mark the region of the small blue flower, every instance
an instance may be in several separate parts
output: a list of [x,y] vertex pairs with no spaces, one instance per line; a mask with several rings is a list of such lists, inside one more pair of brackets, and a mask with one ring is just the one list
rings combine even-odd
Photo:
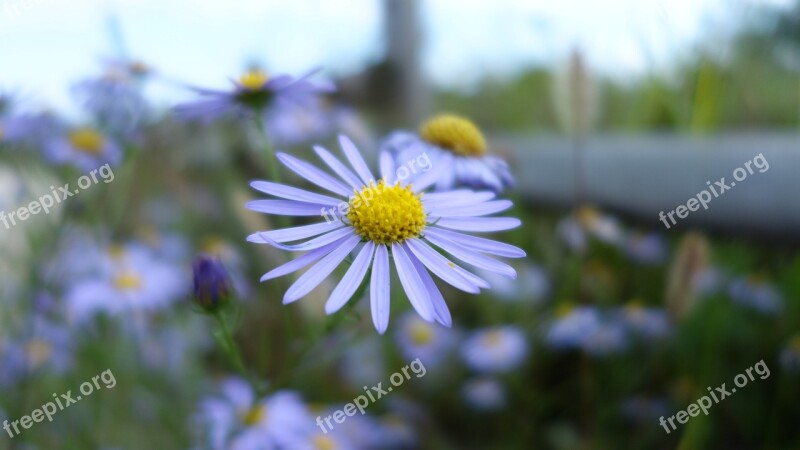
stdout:
[[229,378],[222,382],[220,395],[213,396],[202,401],[198,421],[203,425],[201,429],[204,433],[205,446],[214,450],[275,450],[289,447],[287,446],[306,435],[314,425],[314,420],[307,407],[296,393],[288,391],[278,391],[265,398],[258,399],[255,393],[244,380],[237,378]]
[[228,303],[231,297],[231,280],[227,272],[219,260],[207,255],[201,255],[193,262],[193,290],[195,303],[205,310],[211,312],[215,311],[224,306]]
[[499,410],[506,406],[507,400],[507,393],[505,388],[501,382],[494,378],[484,377],[468,380],[461,389],[462,396],[469,405],[478,410],[487,412]]
[[662,309],[645,307],[634,301],[622,308],[621,315],[621,319],[630,331],[646,339],[656,339],[665,337],[670,334],[672,327],[668,314]]
[[400,319],[400,326],[397,333],[397,340],[400,350],[405,358],[410,361],[419,358],[428,367],[432,369],[440,365],[450,354],[458,342],[458,332],[440,325],[424,321],[419,316],[412,313],[408,313]]
[[528,356],[529,348],[525,335],[521,330],[513,326],[503,326],[477,331],[464,342],[461,353],[467,365],[473,370],[484,373],[507,373],[520,367]]
[[751,308],[763,314],[777,314],[783,307],[782,298],[779,292],[771,285],[766,282],[755,277],[741,277],[732,281],[728,288],[728,292],[733,301],[743,306]]
[[89,127],[83,127],[74,129],[66,133],[62,133],[48,140],[44,145],[42,150],[46,159],[57,165],[73,165],[85,173],[105,165],[116,166],[122,161],[123,152],[120,146],[97,130]]
[[649,265],[654,265],[663,263],[667,259],[668,253],[667,246],[663,236],[657,233],[642,234],[638,233],[634,233],[625,239],[624,246],[625,251],[629,258],[638,263]]
[[318,106],[319,95],[334,91],[333,85],[327,82],[313,83],[308,80],[320,70],[314,70],[298,78],[287,75],[269,77],[265,72],[255,69],[245,73],[237,80],[233,82],[233,89],[225,91],[197,88],[192,88],[202,99],[178,105],[173,109],[178,116],[186,120],[195,120],[208,123],[227,115],[246,117],[254,114],[262,120],[271,120],[287,111],[300,106],[311,108]]
[[627,347],[627,333],[622,321],[610,319],[601,314],[595,307],[585,306],[572,308],[568,305],[559,312],[558,317],[549,328],[546,337],[546,342],[555,349],[578,349],[595,356],[601,356],[622,351]]

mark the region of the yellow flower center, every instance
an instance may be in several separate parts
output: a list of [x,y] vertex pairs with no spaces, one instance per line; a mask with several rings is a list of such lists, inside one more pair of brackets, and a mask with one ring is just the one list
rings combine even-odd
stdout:
[[793,337],[790,341],[790,347],[794,350],[800,352],[800,335],[798,335]]
[[115,244],[109,246],[108,251],[109,254],[113,260],[118,261],[122,260],[125,257],[126,253],[125,247],[123,245]]
[[81,128],[75,130],[70,133],[69,138],[70,144],[76,149],[94,155],[101,153],[104,145],[104,138],[97,132],[88,128]]
[[591,206],[586,205],[581,207],[577,210],[576,215],[578,222],[585,227],[589,227],[598,221],[600,217],[599,211],[595,208]]
[[253,407],[243,414],[242,419],[243,423],[248,426],[252,426],[256,425],[261,422],[264,418],[266,414],[266,406],[262,404],[258,404]]
[[486,153],[487,146],[484,137],[478,127],[470,121],[466,119],[455,115],[443,114],[431,118],[420,127],[419,134],[425,141],[464,156],[480,156]]
[[422,346],[428,344],[432,341],[433,337],[433,330],[431,326],[421,321],[415,320],[412,324],[410,328],[410,334],[412,342],[416,345]]
[[569,302],[563,302],[558,305],[555,310],[555,317],[562,318],[568,316],[572,312],[574,308],[573,304]]
[[263,71],[259,69],[254,69],[246,72],[240,76],[239,81],[240,86],[248,90],[252,91],[256,91],[262,89],[268,80],[268,75]]
[[40,340],[33,340],[25,344],[25,352],[27,355],[30,368],[37,368],[50,359],[53,350],[52,346],[48,342]]
[[141,279],[135,274],[131,272],[125,272],[115,277],[114,283],[117,288],[121,290],[135,290],[141,287]]
[[398,183],[391,187],[382,180],[377,185],[372,182],[360,192],[356,192],[350,202],[347,217],[357,233],[363,238],[378,244],[401,243],[408,239],[419,236],[424,229],[426,220],[425,211],[419,194],[413,192],[410,185],[402,186]]
[[337,446],[333,440],[329,437],[324,435],[318,435],[313,436],[312,441],[316,449],[321,450],[335,450]]
[[502,333],[498,330],[493,330],[485,334],[483,339],[485,344],[491,347],[496,347],[501,343],[502,339]]

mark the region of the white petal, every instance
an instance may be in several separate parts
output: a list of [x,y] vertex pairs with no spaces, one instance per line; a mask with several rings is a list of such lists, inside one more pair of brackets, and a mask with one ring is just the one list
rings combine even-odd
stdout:
[[341,241],[337,241],[311,251],[268,272],[261,277],[260,281],[263,282],[294,272],[301,269],[318,260],[340,246]]
[[480,237],[468,235],[445,229],[434,227],[425,228],[425,235],[443,238],[470,249],[480,252],[511,258],[519,258],[527,255],[524,251],[512,245]]
[[434,313],[430,298],[417,271],[406,252],[403,244],[394,243],[392,246],[392,252],[398,276],[405,291],[412,305],[422,318],[430,322],[434,321]]
[[338,229],[345,225],[339,221],[326,222],[295,227],[257,232],[247,237],[247,242],[260,243],[269,243],[260,236],[266,236],[271,240],[279,243],[295,241],[315,236]]
[[351,190],[346,185],[309,163],[284,153],[279,153],[275,156],[290,169],[313,184],[323,188],[347,198],[352,194]]
[[509,265],[492,258],[473,251],[467,247],[452,242],[445,239],[441,239],[435,236],[427,235],[427,240],[441,248],[455,257],[466,263],[479,268],[506,276],[512,279],[516,279],[516,271]]
[[391,155],[386,151],[381,151],[379,158],[380,173],[383,179],[385,179],[386,183],[390,185],[394,185],[396,176],[394,160]]
[[371,304],[371,311],[373,322],[377,330],[380,334],[384,334],[388,326],[390,314],[390,277],[388,251],[385,245],[378,245],[375,253],[375,257],[373,265],[370,288]]
[[256,233],[261,239],[265,243],[280,249],[290,251],[305,251],[314,249],[328,244],[329,243],[355,234],[355,233],[352,227],[344,227],[314,238],[303,243],[294,245],[281,244],[273,240],[263,233]]
[[430,206],[425,210],[435,217],[473,217],[489,215],[506,210],[513,206],[513,202],[509,200],[496,200],[470,205],[450,206],[452,205],[431,208]]
[[333,314],[346,304],[351,298],[362,282],[372,260],[375,246],[374,242],[367,242],[358,254],[350,267],[329,297],[326,303],[325,308],[326,314]]
[[275,215],[298,216],[312,216],[321,215],[327,209],[326,205],[288,200],[254,200],[246,203],[246,208],[258,212]]
[[450,328],[452,325],[452,318],[449,309],[433,279],[424,266],[414,254],[410,253],[408,255],[415,267],[425,287],[429,294],[436,318],[439,323]]
[[346,239],[334,250],[323,258],[295,281],[286,292],[282,303],[287,304],[293,302],[301,298],[310,292],[322,282],[348,255],[356,246],[360,242],[360,237],[355,235]]
[[369,185],[370,182],[375,180],[366,163],[356,147],[350,139],[343,135],[339,135],[339,142],[341,147],[350,163],[365,185]]
[[314,146],[314,149],[318,156],[338,175],[354,190],[360,190],[363,185],[362,183],[352,171],[345,166],[342,162],[326,149],[320,146]]
[[303,202],[320,204],[332,206],[338,206],[343,200],[315,193],[310,192],[297,188],[267,181],[254,181],[249,184],[255,189],[270,195],[277,197]]
[[434,250],[421,240],[417,239],[409,239],[407,242],[410,249],[428,269],[449,284],[463,291],[475,294],[480,292],[478,286],[471,282],[458,271],[459,267]]
[[521,225],[520,219],[509,217],[474,217],[472,218],[442,218],[436,222],[436,226],[455,230],[477,232],[489,232],[509,230],[517,227]]

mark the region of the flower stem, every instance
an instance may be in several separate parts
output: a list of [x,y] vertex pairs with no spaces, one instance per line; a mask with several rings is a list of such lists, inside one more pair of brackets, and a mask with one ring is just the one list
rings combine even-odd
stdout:
[[260,386],[252,377],[245,367],[241,353],[235,342],[228,326],[220,311],[214,311],[213,315],[219,325],[219,329],[215,336],[218,342],[225,352],[234,368],[250,383],[256,392],[261,393]]

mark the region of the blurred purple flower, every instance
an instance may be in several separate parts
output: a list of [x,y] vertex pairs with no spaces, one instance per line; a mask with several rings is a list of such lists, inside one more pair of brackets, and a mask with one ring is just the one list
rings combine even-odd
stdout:
[[439,176],[435,184],[436,190],[447,190],[460,186],[465,186],[477,189],[489,189],[498,194],[515,182],[506,161],[499,157],[487,153],[487,146],[481,131],[469,120],[453,115],[443,114],[431,118],[421,126],[418,134],[402,131],[391,134],[381,146],[381,150],[391,153],[395,159],[395,164],[399,167],[424,155],[428,157]]
[[447,358],[458,343],[458,332],[454,330],[435,323],[430,323],[424,320],[417,315],[409,312],[400,319],[400,324],[396,334],[396,340],[403,356],[408,360],[413,360],[418,358],[425,364],[426,368],[434,368],[441,364]]
[[86,127],[77,128],[50,138],[43,146],[44,157],[52,163],[59,165],[72,165],[85,173],[107,164],[114,166],[118,165],[122,160],[123,154],[122,148],[113,141],[94,129]]
[[624,245],[625,251],[629,258],[638,263],[650,265],[661,264],[666,261],[668,255],[668,251],[666,243],[662,235],[655,233],[642,234],[640,233],[634,233],[625,239]]
[[191,88],[203,98],[175,106],[174,110],[178,117],[188,120],[195,120],[207,123],[226,115],[242,117],[255,115],[268,123],[276,117],[299,106],[309,108],[317,107],[320,94],[332,92],[334,88],[332,84],[327,82],[313,83],[308,80],[321,69],[316,69],[298,78],[286,75],[269,78],[265,72],[255,69],[244,73],[239,80],[233,81],[233,89],[226,91],[198,88]]
[[467,365],[473,370],[484,373],[504,373],[514,370],[523,364],[529,353],[529,346],[525,335],[518,327],[507,325],[504,326],[481,330],[474,333],[464,342],[461,351],[462,356]]
[[216,450],[275,450],[286,448],[288,444],[306,436],[310,427],[314,427],[314,420],[306,406],[296,393],[285,391],[278,391],[266,398],[259,399],[248,384],[239,378],[229,378],[222,382],[220,395],[208,398],[202,401],[198,419],[202,423],[203,439],[209,448]]
[[781,295],[773,286],[762,280],[752,277],[740,277],[732,281],[728,288],[728,293],[734,302],[757,311],[764,314],[777,314],[783,307]]

